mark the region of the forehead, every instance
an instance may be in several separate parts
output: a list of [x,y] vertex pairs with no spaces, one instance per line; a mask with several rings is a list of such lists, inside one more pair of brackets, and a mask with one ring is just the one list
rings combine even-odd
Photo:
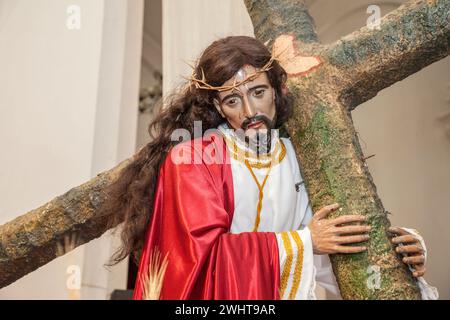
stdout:
[[[239,82],[243,80],[247,77],[257,72],[259,69],[256,68],[250,65],[244,65],[235,75],[222,84],[224,86],[233,85],[234,81]],[[241,92],[245,93],[248,89],[258,85],[264,84],[270,86],[270,82],[266,73],[267,72],[260,72],[256,78],[237,87]],[[225,91],[219,92],[219,97],[224,97],[229,94],[235,91],[231,89]]]

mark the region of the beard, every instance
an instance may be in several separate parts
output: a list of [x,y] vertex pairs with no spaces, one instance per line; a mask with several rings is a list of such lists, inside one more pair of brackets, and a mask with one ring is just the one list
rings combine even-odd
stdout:
[[[243,140],[248,148],[254,151],[258,156],[261,154],[266,154],[271,151],[272,143],[272,130],[275,129],[276,113],[273,120],[264,115],[260,114],[253,117],[245,119],[240,128],[243,130]],[[266,125],[266,129],[255,129],[249,128],[248,129],[249,125],[261,121]],[[254,131],[249,135],[244,134],[249,130]]]

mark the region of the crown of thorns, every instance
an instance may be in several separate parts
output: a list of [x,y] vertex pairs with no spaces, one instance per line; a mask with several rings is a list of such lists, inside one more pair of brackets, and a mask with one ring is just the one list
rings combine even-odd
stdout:
[[189,86],[194,85],[198,89],[215,90],[220,92],[223,91],[227,91],[238,87],[257,78],[261,72],[265,72],[271,69],[274,61],[279,60],[274,54],[273,50],[271,57],[267,63],[263,67],[259,69],[254,73],[247,76],[244,80],[237,82],[235,77],[232,85],[219,86],[215,86],[208,84],[203,70],[204,69],[200,68],[201,78],[196,78],[199,76],[196,72],[196,68],[189,64],[190,67],[194,70],[192,74],[189,78],[183,77],[189,81]]

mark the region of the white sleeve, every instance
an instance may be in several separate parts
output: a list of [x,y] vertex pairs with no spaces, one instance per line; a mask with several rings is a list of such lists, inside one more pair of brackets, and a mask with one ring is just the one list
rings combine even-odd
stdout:
[[319,286],[333,294],[339,297],[341,297],[338,285],[334,274],[332,268],[330,260],[328,255],[314,255],[314,263],[316,270],[316,281]]
[[[439,298],[439,294],[437,288],[432,286],[427,283],[423,277],[418,277],[417,280],[418,285],[421,291],[422,300],[436,300]],[[427,256],[427,250],[424,239],[423,238],[419,233],[418,231],[414,229],[404,228],[402,226],[402,229],[410,233],[416,237],[419,241],[421,245],[424,250],[425,262],[426,264]],[[412,273],[415,270],[410,266],[408,265],[409,268]]]
[[308,228],[304,228],[299,230],[276,233],[276,236],[279,250],[280,274],[280,299],[299,300],[311,300],[316,298],[314,293],[315,287],[315,273],[312,244],[310,232]]

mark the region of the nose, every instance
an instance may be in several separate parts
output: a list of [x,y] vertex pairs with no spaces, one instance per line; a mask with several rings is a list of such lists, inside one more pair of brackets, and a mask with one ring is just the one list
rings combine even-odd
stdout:
[[244,97],[244,116],[249,118],[254,116],[256,113],[256,109],[252,106],[247,97]]

